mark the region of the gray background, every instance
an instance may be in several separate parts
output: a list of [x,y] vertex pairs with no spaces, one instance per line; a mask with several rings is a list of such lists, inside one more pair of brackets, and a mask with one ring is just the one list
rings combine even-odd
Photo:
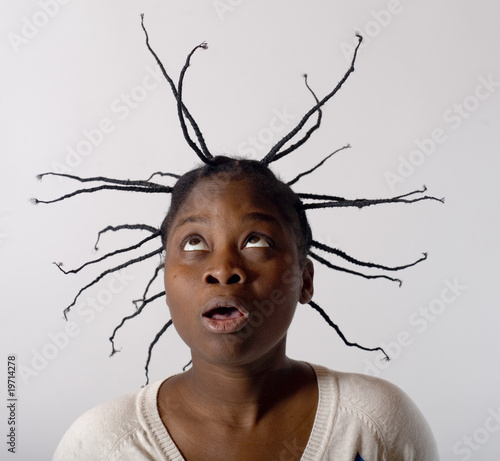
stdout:
[[[191,47],[206,39],[210,49],[196,53],[185,82],[185,100],[201,127],[212,152],[262,157],[313,104],[300,76],[306,71],[319,96],[327,94],[348,68],[355,29],[366,35],[355,72],[340,93],[325,106],[323,126],[302,149],[276,164],[276,170],[287,180],[314,165],[330,152],[350,142],[352,148],[336,155],[319,171],[297,183],[296,189],[356,198],[396,196],[426,186],[433,195],[446,197],[446,205],[428,201],[410,206],[386,205],[364,209],[310,211],[315,238],[363,259],[394,265],[410,262],[426,250],[429,260],[400,274],[404,281],[402,288],[385,280],[366,280],[317,267],[315,300],[335,319],[349,339],[371,346],[384,345],[394,359],[387,365],[374,354],[345,347],[332,330],[308,306],[300,306],[289,336],[289,355],[340,370],[374,374],[400,385],[418,404],[434,430],[443,460],[493,460],[500,455],[500,427],[491,416],[500,414],[500,396],[498,283],[499,231],[498,183],[500,62],[499,4],[495,1],[427,0],[374,1],[370,2],[281,0],[168,2],[170,1],[45,1],[2,2],[0,48],[2,54],[0,132],[2,163],[0,174],[0,251],[2,290],[1,328],[2,376],[6,375],[8,353],[18,354],[18,450],[17,459],[49,459],[66,428],[84,410],[102,401],[139,388],[144,382],[143,369],[149,342],[169,316],[163,301],[156,302],[142,317],[126,325],[116,338],[122,352],[109,360],[109,335],[122,317],[134,311],[130,300],[138,298],[158,259],[131,268],[123,282],[109,277],[81,296],[81,307],[71,314],[69,327],[61,312],[80,288],[100,272],[95,267],[74,276],[63,276],[51,262],[63,261],[68,269],[96,256],[91,252],[97,231],[109,224],[144,222],[158,226],[168,206],[168,197],[148,197],[108,192],[47,206],[31,206],[29,197],[52,198],[72,190],[77,184],[51,177],[37,183],[35,175],[58,167],[77,175],[143,179],[158,170],[181,173],[193,167],[198,160],[183,139],[168,84],[146,76],[158,71],[145,45],[139,15],[143,11],[153,46],[175,79]],[[152,381],[180,371],[190,355],[173,330],[159,342],[151,364]],[[102,240],[101,254],[116,247],[118,241],[129,245],[142,236],[125,232]],[[276,112],[290,114],[286,124],[276,124]],[[79,149],[88,155],[68,157],[69,148]],[[94,145],[85,144],[86,132],[94,132]],[[449,283],[459,286],[454,296],[445,290]],[[1,425],[7,430],[5,408],[2,404]],[[101,139],[92,129],[108,127]],[[252,137],[258,140],[260,147],[249,149]],[[0,457],[7,460],[6,446],[2,444]]]

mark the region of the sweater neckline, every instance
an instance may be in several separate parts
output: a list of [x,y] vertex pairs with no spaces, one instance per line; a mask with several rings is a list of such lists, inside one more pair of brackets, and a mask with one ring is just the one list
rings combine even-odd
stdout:
[[[324,367],[313,364],[309,364],[315,372],[318,386],[318,403],[314,423],[305,449],[300,461],[317,461],[321,459],[325,450],[333,428],[337,413],[339,393],[338,385],[333,373]],[[159,413],[157,401],[160,387],[165,380],[150,384],[140,391],[137,401],[137,409],[139,417],[152,435],[153,443],[158,451],[162,456],[162,461],[185,461],[162,421]]]

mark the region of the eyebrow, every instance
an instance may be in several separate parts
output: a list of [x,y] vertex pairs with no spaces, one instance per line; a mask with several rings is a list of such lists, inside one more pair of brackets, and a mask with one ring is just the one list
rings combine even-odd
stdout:
[[280,221],[273,215],[261,212],[253,212],[249,213],[243,217],[242,222],[255,221],[263,221],[273,223],[279,225],[281,225]]
[[184,225],[190,223],[208,224],[210,220],[208,218],[200,216],[196,216],[192,215],[194,216],[189,216],[185,218],[178,223],[176,225],[173,230],[175,231],[175,230]]
[[[247,214],[242,218],[242,222],[244,223],[252,221],[260,221],[269,222],[280,226],[280,221],[273,215],[261,212],[252,212]],[[205,225],[209,224],[210,220],[209,218],[202,216],[191,215],[183,219],[174,227],[174,231],[186,224],[191,223],[196,223]]]

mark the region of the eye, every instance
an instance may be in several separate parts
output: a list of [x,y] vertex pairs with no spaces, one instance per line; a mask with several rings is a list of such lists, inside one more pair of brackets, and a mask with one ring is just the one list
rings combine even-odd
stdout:
[[207,245],[201,237],[197,236],[192,236],[188,238],[182,243],[182,249],[185,251],[205,251],[209,250]]
[[255,248],[270,247],[269,243],[263,236],[259,235],[251,235],[246,241],[244,247],[245,248]]

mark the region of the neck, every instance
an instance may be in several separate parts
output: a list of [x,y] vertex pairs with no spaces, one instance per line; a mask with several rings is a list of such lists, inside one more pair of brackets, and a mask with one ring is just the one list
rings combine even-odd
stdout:
[[275,407],[291,393],[294,382],[292,378],[298,367],[295,362],[289,359],[283,354],[281,358],[242,365],[224,365],[208,363],[193,356],[193,367],[187,372],[179,376],[180,384],[177,388],[183,400],[189,404],[196,413],[204,415],[208,418],[238,426],[255,426],[265,415],[271,406]]

